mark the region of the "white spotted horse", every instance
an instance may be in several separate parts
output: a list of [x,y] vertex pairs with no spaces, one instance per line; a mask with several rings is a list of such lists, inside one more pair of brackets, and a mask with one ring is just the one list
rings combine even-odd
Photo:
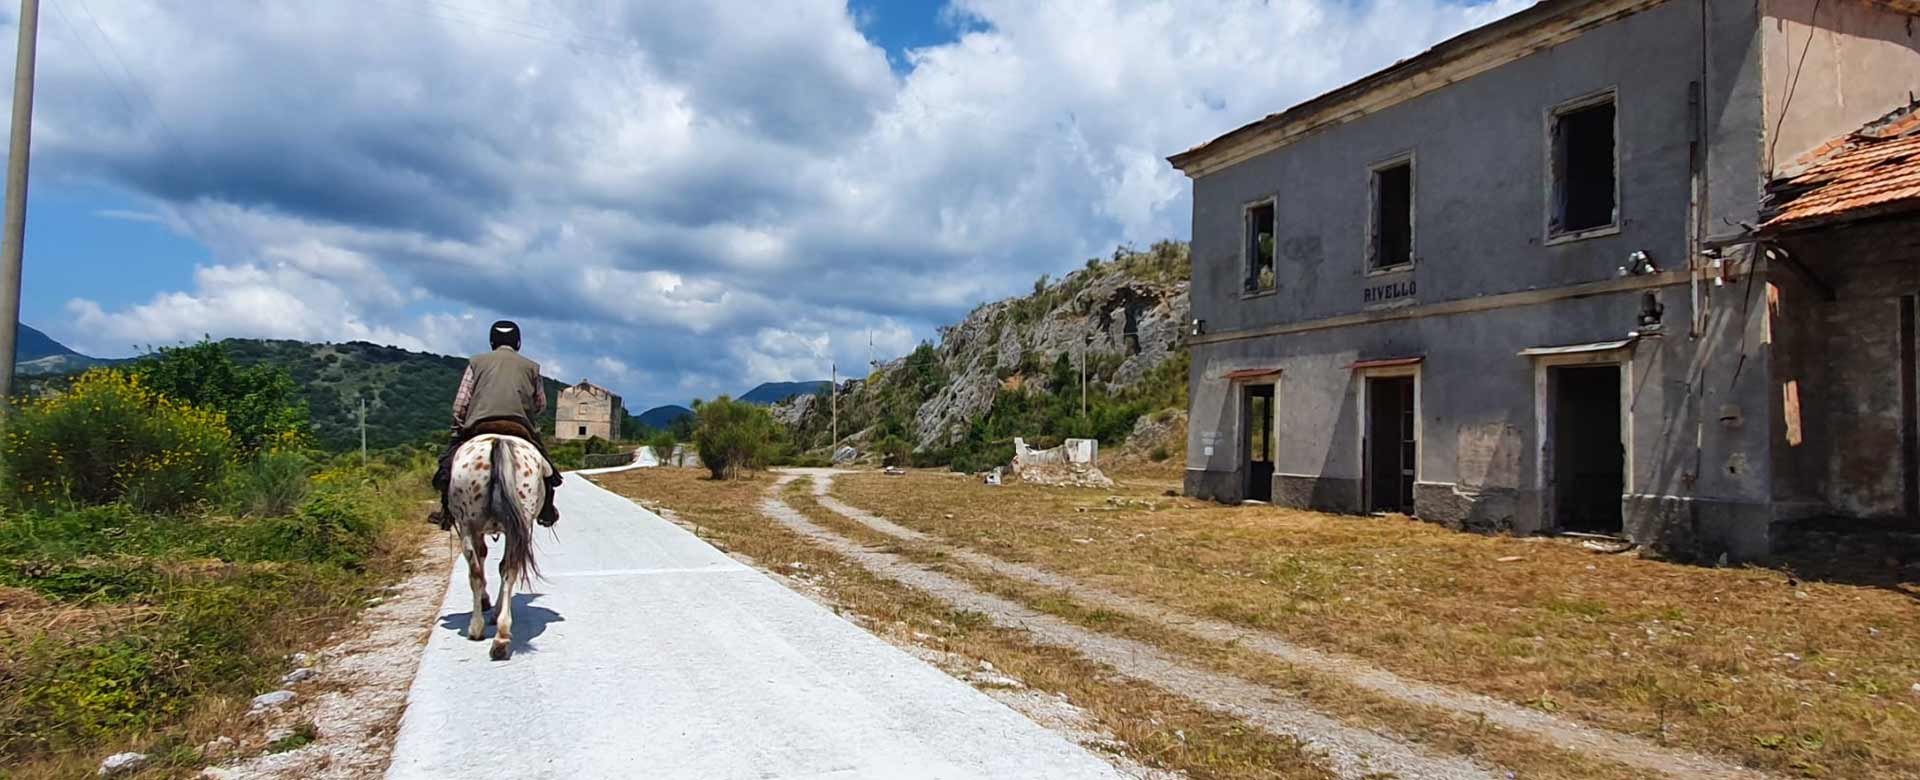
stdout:
[[[546,495],[549,464],[533,443],[515,436],[489,433],[477,436],[463,444],[455,454],[448,496],[453,530],[463,544],[474,607],[465,635],[476,642],[484,638],[486,612],[497,605],[497,631],[489,653],[493,660],[506,660],[512,653],[512,596],[516,585],[530,584],[539,574],[532,547],[533,525]],[[499,567],[500,587],[497,601],[487,601],[485,563],[488,553],[486,535],[498,534],[506,544]]]

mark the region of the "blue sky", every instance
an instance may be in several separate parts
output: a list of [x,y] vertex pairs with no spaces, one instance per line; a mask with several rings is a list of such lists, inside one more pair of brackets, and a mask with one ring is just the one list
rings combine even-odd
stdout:
[[[608,4],[578,0],[371,0],[355,4],[266,1],[239,6],[143,0],[71,0],[43,9],[22,319],[77,349],[105,356],[208,336],[370,341],[451,354],[481,348],[485,323],[503,315],[523,322],[530,354],[562,380],[589,378],[617,389],[635,406],[741,392],[761,381],[822,378],[830,365],[863,366],[870,333],[882,355],[902,354],[982,301],[1016,293],[1121,244],[1187,237],[1190,186],[1163,158],[1519,8],[1516,1],[1461,5],[1439,0],[1220,0],[1216,2],[965,0],[790,0],[782,3],[676,0]],[[0,61],[12,62],[13,19],[4,17]]]

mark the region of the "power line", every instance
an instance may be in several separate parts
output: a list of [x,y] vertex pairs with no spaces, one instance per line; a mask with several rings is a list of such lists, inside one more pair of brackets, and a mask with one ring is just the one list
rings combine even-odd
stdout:
[[[163,137],[184,157],[191,158],[187,148],[166,121],[157,103],[133,74],[112,39],[89,8],[84,0],[76,0],[79,9],[99,33],[110,54],[119,65],[130,87],[140,93]],[[77,36],[88,50],[92,57],[92,49],[85,41],[83,36]],[[60,3],[56,3],[54,8],[59,9]],[[133,111],[129,101],[129,113]],[[122,93],[123,103],[127,99]],[[66,19],[63,12],[63,23]]]
[[90,60],[108,85],[119,98],[126,110],[129,123],[136,121],[137,113],[126,93],[122,90],[118,81],[108,70],[91,45],[66,15],[62,7],[64,3],[54,3],[53,7],[62,24],[73,38],[87,53]]

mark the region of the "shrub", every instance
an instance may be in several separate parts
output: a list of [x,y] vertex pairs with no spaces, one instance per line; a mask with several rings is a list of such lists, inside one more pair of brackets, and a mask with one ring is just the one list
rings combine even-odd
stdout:
[[260,454],[247,466],[236,470],[227,487],[232,510],[237,513],[257,517],[278,516],[290,513],[306,499],[312,490],[308,474],[309,464],[307,458],[294,451],[268,451]]
[[222,412],[239,448],[246,451],[303,443],[311,436],[308,408],[290,374],[285,369],[263,364],[241,369],[223,344],[204,341],[194,345],[162,349],[139,360],[133,371],[142,383],[161,395],[202,408]]
[[49,399],[23,402],[13,414],[0,454],[4,455],[9,484],[16,497],[34,502],[67,501],[96,505],[124,499],[145,509],[170,509],[201,500],[219,479],[231,450],[231,437],[223,415],[170,399],[153,391],[135,377],[114,370],[96,369],[79,377],[67,393]]
[[766,408],[722,396],[711,401],[695,401],[694,408],[698,420],[694,435],[694,441],[703,465],[709,469],[715,479],[732,479],[742,471],[763,467],[775,451],[776,424]]
[[1151,448],[1148,454],[1149,459],[1155,462],[1165,462],[1170,456],[1170,452],[1166,445],[1162,444],[1157,444]]
[[664,464],[671,458],[673,451],[678,444],[676,438],[670,430],[661,430],[649,434],[645,441],[645,445],[649,447],[657,460]]
[[356,492],[348,487],[318,490],[289,515],[269,518],[251,526],[251,556],[259,560],[300,561],[335,564],[352,569],[358,569],[374,551],[377,535],[371,512],[358,500]]
[[903,466],[908,464],[912,456],[912,448],[905,440],[897,436],[889,435],[876,443],[874,449],[882,458],[883,465],[894,466]]

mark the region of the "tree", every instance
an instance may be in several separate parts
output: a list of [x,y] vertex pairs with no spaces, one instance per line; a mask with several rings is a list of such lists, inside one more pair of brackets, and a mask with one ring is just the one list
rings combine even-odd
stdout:
[[166,397],[199,408],[222,412],[240,450],[252,452],[275,444],[302,444],[311,437],[310,413],[290,374],[283,368],[262,364],[243,369],[237,365],[223,344],[204,340],[194,345],[163,348],[140,359],[132,369],[142,385]]
[[695,401],[694,408],[697,423],[693,438],[703,464],[716,480],[736,478],[741,472],[763,467],[773,453],[777,426],[766,408],[722,396],[711,401]]
[[669,430],[653,431],[645,440],[645,444],[650,448],[657,459],[664,463],[671,457],[675,448],[679,443],[673,433]]

